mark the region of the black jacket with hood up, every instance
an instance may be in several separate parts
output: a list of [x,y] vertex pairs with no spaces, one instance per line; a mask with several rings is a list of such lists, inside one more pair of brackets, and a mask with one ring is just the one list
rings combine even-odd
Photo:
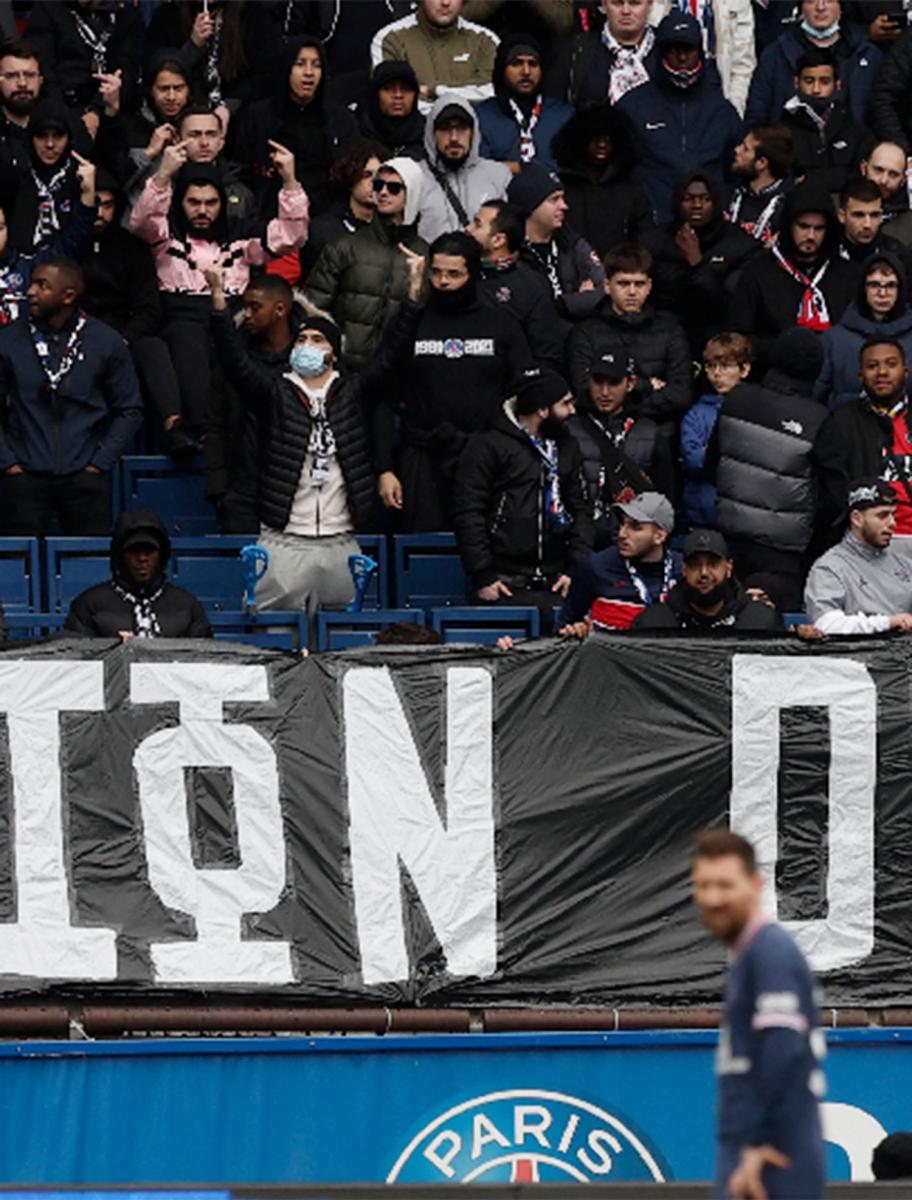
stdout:
[[[623,242],[637,242],[654,224],[652,205],[641,185],[631,177],[636,160],[635,135],[630,119],[621,110],[605,105],[578,113],[567,122],[552,141],[552,150],[564,188],[566,201],[569,207],[568,222],[602,258],[613,246]],[[611,144],[610,157],[597,179],[590,175],[586,149],[592,140],[601,135],[607,136]]]
[[[328,176],[330,166],[343,147],[359,135],[357,122],[349,110],[329,99],[324,51],[319,40],[312,37],[302,36],[291,40],[284,46],[281,60],[276,67],[276,92],[272,97],[255,102],[239,117],[232,158],[247,167],[250,182],[260,199],[262,217],[272,217],[279,185],[278,178],[271,164],[269,140],[277,141],[294,153],[297,178],[309,196],[311,216],[316,216],[330,207],[335,197]],[[319,50],[324,69],[321,82],[310,104],[298,105],[289,95],[289,75],[299,51],[308,46]]]
[[[675,216],[671,222],[644,234],[640,240],[653,256],[653,290],[650,300],[656,307],[677,314],[690,339],[692,355],[699,360],[707,337],[725,327],[729,307],[744,267],[761,249],[760,244],[736,224],[725,219],[721,185],[713,174],[697,170],[682,176],[674,186],[672,205]],[[713,217],[707,225],[695,229],[702,253],[701,261],[694,267],[689,266],[674,240],[683,222],[679,216],[682,197],[688,186],[696,180],[705,184],[713,199]]]
[[[123,631],[134,632],[134,606],[119,594],[115,585],[135,596],[152,595],[161,587],[161,594],[152,604],[163,638],[195,638],[212,636],[211,625],[201,602],[189,592],[166,581],[166,572],[171,552],[170,538],[160,518],[151,510],[134,510],[121,513],[115,527],[110,551],[112,579],[83,591],[72,602],[62,631],[70,636],[115,639]],[[138,588],[127,573],[123,557],[124,542],[128,536],[139,531],[148,533],[150,541],[158,544],[160,552],[160,574],[148,584]]]
[[[419,109],[417,100],[419,88],[418,80],[411,66],[405,62],[383,61],[373,71],[366,96],[359,105],[356,114],[360,132],[366,138],[377,141],[389,150],[388,157],[405,156],[421,161],[425,156],[425,118]],[[414,111],[403,117],[392,117],[382,114],[379,101],[379,89],[394,80],[405,80],[413,86],[415,93]]]
[[[730,309],[729,327],[751,337],[754,346],[755,370],[766,367],[772,343],[778,333],[796,324],[805,287],[780,266],[772,251],[768,250],[754,258],[744,269]],[[797,217],[808,212],[824,213],[827,223],[827,231],[820,254],[812,263],[799,264],[803,273],[812,279],[825,260],[829,262],[826,271],[818,285],[826,301],[831,325],[835,325],[855,295],[857,268],[840,257],[838,251],[841,230],[828,192],[813,182],[804,182],[788,193],[784,204],[778,244],[785,258],[795,263],[795,249],[790,227]]]

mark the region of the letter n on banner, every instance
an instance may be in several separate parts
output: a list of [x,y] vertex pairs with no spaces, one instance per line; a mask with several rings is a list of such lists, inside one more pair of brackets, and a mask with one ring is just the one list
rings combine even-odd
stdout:
[[[131,666],[131,699],[133,703],[179,703],[180,725],[149,734],[136,749],[134,757],[150,883],[165,905],[194,917],[198,939],[151,944],[151,954],[157,982],[282,984],[294,982],[288,941],[241,939],[241,924],[245,913],[266,912],[278,903],[286,882],[285,849],[275,753],[266,739],[249,725],[222,722],[222,704],[227,701],[268,701],[269,692],[266,668],[257,665],[169,662]],[[184,775],[185,767],[227,767],[232,771],[240,864],[238,868],[197,868],[193,861]]]
[[850,659],[735,655],[733,662],[732,699],[732,789],[730,805],[731,827],[754,843],[760,869],[766,878],[765,904],[772,917],[777,915],[775,872],[778,855],[777,790],[780,756],[779,713],[789,707],[820,707],[828,710],[830,734],[828,878],[825,885],[829,912],[825,919],[785,921],[816,970],[829,971],[861,961],[872,953],[874,946],[874,812],[877,771],[876,755],[877,713],[876,686],[864,664]]
[[14,923],[0,924],[0,971],[6,975],[21,975],[49,979],[114,979],[117,973],[115,930],[73,926],[64,853],[64,817],[62,792],[59,719],[61,712],[92,712],[104,710],[103,664],[97,661],[37,662],[32,659],[0,662],[0,710],[7,713],[13,812],[14,878],[17,917]]
[[496,969],[496,900],[492,776],[493,743],[491,674],[483,668],[450,668],[446,673],[447,717],[445,785],[446,827],[441,821],[391,673],[387,668],[356,668],[348,671],[343,682],[346,758],[354,900],[364,983],[371,984],[404,980],[410,976],[401,901],[400,860],[408,869],[445,955],[449,971],[454,975],[486,977]]

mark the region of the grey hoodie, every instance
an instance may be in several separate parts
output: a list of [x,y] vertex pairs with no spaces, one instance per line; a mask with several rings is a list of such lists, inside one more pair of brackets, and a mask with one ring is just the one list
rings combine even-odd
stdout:
[[889,631],[890,615],[912,611],[912,549],[907,538],[895,538],[885,550],[869,547],[848,530],[839,544],[820,557],[811,568],[805,588],[805,607],[812,623],[828,634],[871,634]]
[[[418,234],[430,243],[441,234],[462,229],[486,201],[505,198],[507,187],[513,176],[505,164],[481,158],[479,153],[480,137],[478,122],[472,106],[467,102],[446,93],[433,104],[425,126],[426,161],[420,163],[424,178],[421,198]],[[470,150],[463,164],[456,171],[445,167],[437,149],[434,132],[436,118],[442,110],[455,105],[464,110],[473,127]],[[438,177],[444,178],[462,206],[466,219],[462,218],[448,199]]]

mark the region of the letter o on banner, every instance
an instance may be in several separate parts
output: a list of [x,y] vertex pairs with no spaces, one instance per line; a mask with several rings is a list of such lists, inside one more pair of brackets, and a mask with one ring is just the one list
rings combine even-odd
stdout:
[[807,657],[736,655],[732,667],[732,788],[730,804],[730,827],[754,843],[760,868],[767,881],[764,900],[770,915],[776,917],[775,869],[778,856],[777,789],[780,758],[779,712],[788,707],[822,707],[829,712],[830,733],[828,877],[825,884],[829,910],[826,919],[785,921],[816,971],[828,971],[852,965],[871,955],[874,945],[874,812],[877,771],[877,700],[875,683],[863,663],[846,658],[809,661]]
[[[157,982],[283,984],[294,981],[288,941],[241,939],[241,924],[244,914],[268,911],[279,901],[286,882],[286,860],[275,753],[266,739],[250,725],[222,723],[223,701],[269,700],[266,668],[254,665],[176,662],[132,665],[131,698],[134,703],[178,702],[180,725],[149,734],[136,749],[134,759],[150,883],[165,905],[195,918],[197,939],[155,943],[150,947]],[[193,864],[184,771],[191,767],[231,768],[241,866],[237,868],[200,869]]]

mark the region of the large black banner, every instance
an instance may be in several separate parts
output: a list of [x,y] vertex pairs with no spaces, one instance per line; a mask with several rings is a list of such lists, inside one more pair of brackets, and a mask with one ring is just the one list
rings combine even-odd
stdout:
[[73,641],[5,651],[0,659],[0,985],[6,992],[56,988],[293,994],[312,1001],[435,1004],[691,1004],[718,1001],[723,956],[701,929],[688,896],[689,851],[698,830],[727,820],[756,842],[768,881],[768,906],[797,934],[834,1004],[912,1003],[912,779],[909,732],[911,643],[899,639],[832,642],[595,638],[584,644],[532,643],[508,653],[456,648],[362,651],[307,659],[216,644],[133,642],[122,648]]

